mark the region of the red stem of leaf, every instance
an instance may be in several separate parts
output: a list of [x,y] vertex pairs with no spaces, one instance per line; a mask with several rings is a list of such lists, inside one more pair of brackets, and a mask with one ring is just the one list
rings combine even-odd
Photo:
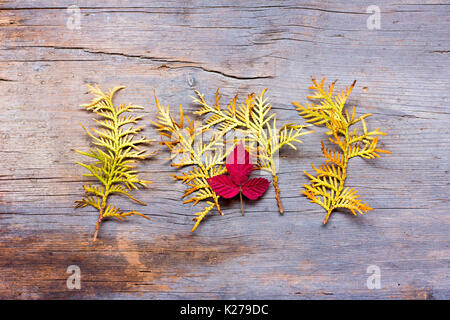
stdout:
[[242,216],[244,216],[244,211],[243,202],[242,191],[240,191],[240,200],[241,208]]

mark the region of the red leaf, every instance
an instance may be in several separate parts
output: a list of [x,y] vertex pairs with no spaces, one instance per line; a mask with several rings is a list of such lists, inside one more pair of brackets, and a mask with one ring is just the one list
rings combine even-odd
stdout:
[[207,180],[214,192],[223,197],[229,199],[227,198],[232,198],[237,195],[240,191],[240,190],[239,186],[235,185],[230,176],[226,175],[219,175],[207,179]]
[[226,160],[226,167],[229,174],[234,183],[238,186],[243,185],[248,178],[250,174],[253,170],[253,165],[250,160],[250,155],[245,149],[241,142],[235,148],[228,156]]
[[267,179],[263,178],[254,178],[247,181],[246,181],[244,185],[241,187],[242,191],[243,194],[248,198],[252,200],[255,200],[262,196],[267,189],[270,183]]

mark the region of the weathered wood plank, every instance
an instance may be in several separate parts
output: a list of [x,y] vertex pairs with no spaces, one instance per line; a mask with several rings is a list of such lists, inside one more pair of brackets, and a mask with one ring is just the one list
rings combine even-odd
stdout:
[[[72,30],[66,27],[71,1],[0,1],[0,264],[0,298],[251,298],[318,299],[341,298],[450,298],[450,265],[448,197],[450,71],[449,67],[449,6],[443,1],[427,1],[423,4],[378,1],[381,12],[381,30],[368,30],[366,9],[370,2],[327,1],[245,2],[215,1],[128,2],[122,1],[77,1],[81,11],[80,30]],[[237,201],[224,202],[225,217],[212,213],[193,235],[191,231],[193,208],[180,202],[183,186],[171,180],[166,151],[157,145],[160,152],[140,167],[144,178],[155,181],[149,189],[136,192],[139,198],[149,204],[142,210],[152,218],[151,222],[134,218],[124,223],[104,222],[97,244],[90,241],[97,215],[90,209],[73,210],[72,204],[82,194],[83,170],[73,163],[81,159],[72,149],[87,149],[89,141],[78,123],[94,125],[90,115],[77,107],[90,99],[84,83],[98,83],[103,88],[121,84],[129,87],[118,95],[118,100],[144,105],[145,135],[157,138],[149,122],[155,115],[153,92],[166,104],[183,104],[190,113],[196,108],[189,97],[198,89],[211,101],[218,86],[222,89],[224,99],[269,87],[268,93],[281,122],[301,121],[290,101],[306,102],[311,76],[339,79],[338,87],[358,81],[349,103],[356,106],[359,113],[372,112],[368,127],[380,127],[389,134],[381,140],[384,147],[394,153],[374,161],[353,160],[347,185],[358,188],[363,199],[376,209],[363,217],[354,217],[346,213],[335,213],[328,226],[322,226],[323,212],[300,195],[301,185],[308,181],[302,172],[321,160],[320,140],[324,138],[324,129],[306,137],[298,151],[284,150],[281,155],[280,180],[285,216],[278,215],[272,189],[258,202],[246,202],[246,216],[242,218]],[[66,267],[73,264],[81,266],[82,290],[66,289]],[[382,289],[369,291],[366,286],[368,265],[380,266]],[[135,208],[130,201],[117,199],[123,208]]]

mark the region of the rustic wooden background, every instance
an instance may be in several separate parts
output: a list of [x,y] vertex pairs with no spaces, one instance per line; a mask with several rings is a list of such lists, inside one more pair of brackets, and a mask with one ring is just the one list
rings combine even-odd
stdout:
[[[26,299],[95,298],[221,299],[246,298],[304,299],[377,298],[437,299],[450,298],[449,198],[450,8],[447,1],[328,1],[74,1],[10,1],[0,2],[0,298]],[[140,209],[151,217],[151,222],[137,217],[122,223],[111,221],[103,223],[97,243],[90,242],[97,216],[92,209],[73,209],[73,202],[82,195],[83,169],[73,163],[83,158],[72,150],[89,148],[89,140],[78,123],[93,126],[92,116],[78,107],[91,99],[84,83],[97,83],[104,89],[117,85],[129,86],[117,96],[119,102],[133,102],[145,106],[146,135],[157,138],[149,120],[155,118],[154,89],[164,104],[183,105],[188,112],[195,109],[190,97],[197,88],[211,100],[217,87],[222,88],[224,98],[266,88],[281,122],[301,121],[290,101],[305,102],[311,77],[337,79],[339,87],[358,81],[349,104],[357,106],[358,113],[374,113],[367,123],[370,128],[380,127],[390,135],[382,138],[382,146],[394,153],[373,161],[354,160],[350,164],[348,185],[359,189],[362,198],[376,209],[358,218],[348,213],[335,213],[327,226],[322,226],[323,210],[300,195],[301,185],[308,180],[301,172],[322,161],[319,141],[325,137],[323,128],[306,137],[298,151],[284,150],[281,155],[280,182],[285,215],[278,215],[272,187],[259,202],[246,202],[246,217],[241,216],[238,200],[224,203],[225,217],[214,213],[191,234],[193,207],[180,201],[184,187],[168,177],[174,170],[168,166],[166,151],[156,144],[150,148],[160,152],[140,167],[144,178],[155,181],[151,187],[135,194],[149,205]],[[81,290],[67,290],[67,266],[78,265],[81,269]],[[381,30],[367,29],[367,6],[376,4],[381,10]],[[369,290],[366,285],[369,265],[381,267],[381,290]],[[73,4],[80,8],[80,29],[69,28],[73,14],[66,9]],[[136,208],[135,204],[119,198],[122,208]]]

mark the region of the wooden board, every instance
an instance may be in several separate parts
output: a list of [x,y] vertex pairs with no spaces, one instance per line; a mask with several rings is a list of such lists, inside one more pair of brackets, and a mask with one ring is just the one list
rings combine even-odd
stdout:
[[[450,299],[449,197],[450,73],[449,65],[450,7],[445,1],[340,1],[132,1],[12,1],[0,2],[0,298],[25,299],[133,298],[156,299],[248,299],[314,299],[375,298]],[[83,159],[72,150],[89,148],[89,140],[78,123],[93,126],[92,116],[78,107],[91,99],[84,83],[97,83],[104,89],[117,85],[129,86],[117,96],[118,101],[144,105],[145,135],[157,138],[149,121],[155,117],[154,90],[163,103],[176,106],[181,102],[189,113],[195,110],[190,97],[195,89],[202,91],[210,102],[219,86],[225,99],[266,88],[281,122],[303,122],[290,101],[305,102],[311,77],[338,79],[338,88],[358,80],[348,104],[357,106],[357,112],[374,114],[367,122],[370,128],[380,127],[389,134],[382,139],[382,146],[393,153],[373,161],[352,160],[347,186],[358,188],[362,198],[376,210],[357,218],[348,213],[335,213],[327,226],[322,225],[323,211],[299,194],[307,179],[302,172],[313,162],[321,164],[320,140],[325,137],[323,128],[306,137],[298,151],[282,150],[279,177],[285,216],[278,215],[272,187],[260,201],[245,203],[247,215],[242,218],[238,200],[224,203],[225,217],[214,213],[191,234],[193,207],[180,201],[184,186],[172,180],[166,151],[158,145],[150,147],[159,153],[140,167],[144,178],[155,181],[149,189],[136,192],[136,196],[149,204],[141,210],[151,217],[151,222],[135,217],[123,223],[108,221],[102,225],[98,242],[90,242],[97,215],[92,209],[73,209],[73,202],[82,195],[83,169],[73,162]],[[381,9],[381,30],[368,30],[366,7],[375,4]],[[81,267],[81,290],[69,290],[66,285],[68,265]],[[368,266],[377,265],[381,271],[381,289],[367,289]],[[75,3],[80,9],[80,29],[69,28],[74,13],[66,10]],[[135,208],[135,204],[119,198],[122,208]]]

